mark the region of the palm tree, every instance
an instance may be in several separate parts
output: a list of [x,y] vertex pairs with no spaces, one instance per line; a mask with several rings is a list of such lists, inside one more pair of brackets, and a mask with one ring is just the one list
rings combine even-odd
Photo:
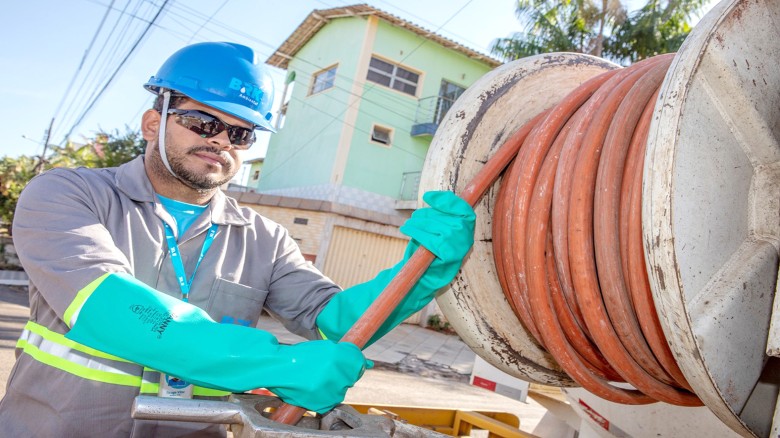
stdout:
[[582,52],[586,43],[587,31],[578,1],[566,0],[561,1],[541,0],[517,0],[516,15],[524,27],[523,31],[514,34],[508,38],[499,38],[493,42],[491,52],[508,61],[535,54],[558,51],[567,51]]
[[615,28],[613,37],[608,40],[605,49],[610,57],[623,63],[636,61],[660,54],[674,52],[678,50],[692,28],[690,22],[691,17],[698,13],[709,0],[649,0],[645,6],[636,12],[622,24]]
[[517,0],[516,13],[524,29],[507,38],[496,38],[491,47],[491,52],[507,61],[536,54],[560,51],[576,52],[606,57],[620,62],[632,62],[652,55],[676,51],[691,29],[689,22],[692,15],[700,10],[709,0],[651,0],[641,9],[629,16],[623,3],[619,0]]
[[618,26],[622,25],[625,21],[627,17],[627,12],[620,0],[601,0],[598,6],[594,0],[588,0],[583,3],[583,14],[587,27],[593,27],[594,23],[597,28],[596,35],[592,40],[592,44],[586,53],[601,57],[603,52],[606,31],[612,32]]

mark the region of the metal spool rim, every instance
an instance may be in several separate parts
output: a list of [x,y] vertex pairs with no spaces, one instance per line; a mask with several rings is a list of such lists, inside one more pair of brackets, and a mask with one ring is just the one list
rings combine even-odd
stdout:
[[780,147],[776,121],[780,116],[777,92],[780,87],[780,47],[777,43],[780,3],[776,0],[758,1],[734,0],[721,2],[702,19],[681,48],[665,79],[650,131],[645,167],[643,226],[648,268],[656,308],[671,348],[685,377],[710,410],[733,430],[745,436],[768,436],[776,399],[764,373],[778,372],[775,359],[767,361],[765,350],[768,321],[776,282],[780,231],[777,219],[777,195],[780,191]]

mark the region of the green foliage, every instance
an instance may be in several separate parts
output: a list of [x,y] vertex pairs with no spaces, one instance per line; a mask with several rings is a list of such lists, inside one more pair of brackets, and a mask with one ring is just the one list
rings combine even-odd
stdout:
[[649,0],[643,8],[628,16],[620,0],[517,0],[516,13],[524,29],[508,38],[498,38],[492,43],[491,52],[507,61],[537,54],[561,51],[583,53],[606,57],[619,62],[629,63],[659,54],[673,52],[679,48],[691,29],[690,18],[704,6],[706,0]]
[[50,152],[44,160],[39,160],[39,157],[23,156],[16,158],[5,156],[0,159],[0,223],[8,228],[8,234],[12,233],[11,227],[13,216],[19,196],[29,180],[41,171],[56,167],[115,167],[133,159],[144,152],[146,143],[138,132],[133,131],[126,127],[125,133],[121,134],[116,130],[112,133],[100,132],[84,146],[69,142],[62,146],[51,146]]
[[135,158],[145,152],[146,146],[146,142],[142,137],[140,132],[134,131],[125,126],[125,133],[121,135],[117,129],[112,134],[100,133],[94,141],[92,147],[96,154],[97,158],[94,167],[116,167]]
[[11,231],[10,227],[18,198],[22,190],[34,173],[36,161],[33,157],[23,156],[16,158],[7,157],[0,158],[0,222],[6,226],[10,235]]
[[631,18],[615,29],[614,37],[606,42],[605,51],[609,53],[612,58],[624,62],[633,62],[660,54],[676,52],[692,29],[688,19],[702,8],[705,2],[701,0],[673,0],[667,1],[651,0],[641,9],[633,14]]
[[442,321],[441,316],[434,314],[428,317],[427,324],[428,328],[436,331],[447,332],[451,332],[452,330],[450,326],[450,323],[446,321]]
[[508,61],[535,54],[558,51],[583,52],[588,32],[579,2],[570,0],[557,1],[537,0],[517,0],[516,16],[524,25],[524,30],[515,34],[508,38],[499,38],[493,42],[492,52]]
[[146,142],[139,133],[126,127],[122,135],[116,129],[112,133],[102,132],[98,133],[84,145],[77,145],[69,141],[65,146],[52,146],[52,151],[47,159],[45,168],[62,167],[89,167],[94,168],[115,167],[127,162],[144,153],[146,146]]

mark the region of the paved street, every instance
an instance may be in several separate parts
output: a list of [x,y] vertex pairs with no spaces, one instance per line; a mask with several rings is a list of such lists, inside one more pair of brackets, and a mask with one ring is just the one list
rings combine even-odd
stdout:
[[25,287],[11,286],[0,285],[0,379],[3,383],[0,387],[0,396],[5,394],[5,383],[15,360],[14,353],[15,345],[21,331],[29,316],[28,299]]

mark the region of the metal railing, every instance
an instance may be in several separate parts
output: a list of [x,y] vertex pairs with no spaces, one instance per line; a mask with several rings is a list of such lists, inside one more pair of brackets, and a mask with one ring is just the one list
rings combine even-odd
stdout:
[[421,175],[421,171],[417,171],[415,172],[407,172],[403,173],[400,189],[399,198],[397,199],[404,201],[413,200],[417,199]]
[[414,124],[412,128],[412,135],[433,135],[442,120],[455,101],[454,99],[449,98],[442,96],[431,96],[419,100],[415,115]]

